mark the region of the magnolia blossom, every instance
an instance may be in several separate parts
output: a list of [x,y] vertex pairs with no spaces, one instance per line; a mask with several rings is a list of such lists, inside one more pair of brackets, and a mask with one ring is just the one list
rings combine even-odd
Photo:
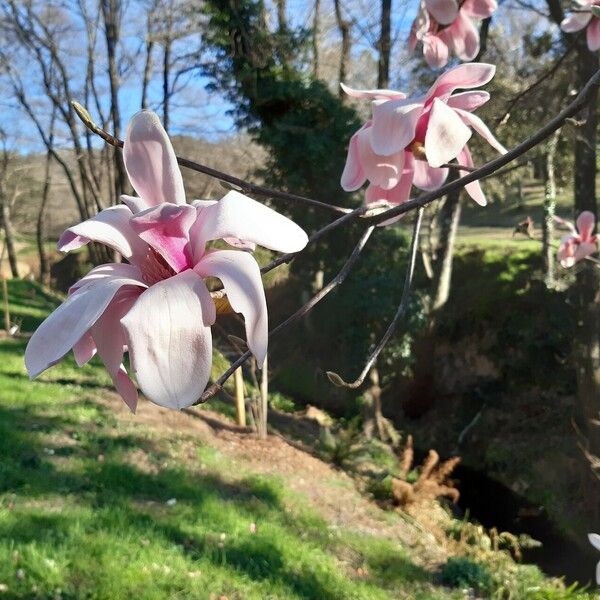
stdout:
[[[341,187],[347,191],[358,190],[367,180],[366,203],[383,200],[393,204],[399,204],[408,200],[412,185],[427,192],[439,188],[447,178],[448,170],[444,165],[456,158],[459,164],[473,167],[473,162],[467,143],[474,130],[502,154],[507,150],[499,143],[482,120],[471,112],[489,100],[489,93],[478,90],[452,94],[457,89],[470,90],[490,81],[495,72],[495,66],[482,63],[469,63],[454,68],[441,75],[427,93],[421,98],[406,98],[406,94],[389,90],[355,90],[343,85],[344,92],[354,97],[372,99],[373,117],[351,138],[345,167],[341,179]],[[464,186],[468,193],[478,204],[485,205],[486,199],[479,184],[477,180]]]
[[557,219],[558,222],[565,225],[571,230],[571,234],[562,237],[557,256],[562,266],[567,268],[571,267],[577,262],[596,252],[598,241],[597,236],[593,234],[595,223],[595,217],[593,213],[589,211],[583,211],[576,220],[576,227],[571,223],[561,219]]
[[586,36],[588,48],[592,51],[600,50],[600,18],[591,12],[591,7],[600,5],[600,0],[575,0],[575,4],[586,12],[574,12],[564,18],[560,25],[561,29],[565,32],[570,33],[578,32],[586,28]]
[[232,309],[243,314],[248,345],[260,365],[264,364],[268,339],[267,307],[259,267],[252,254],[241,250],[210,250],[208,243],[222,238],[232,246],[251,249],[257,244],[282,252],[300,251],[307,243],[306,233],[292,221],[234,190],[219,201],[197,201],[187,204],[182,178],[170,140],[155,114],[146,111],[136,114],[129,124],[123,150],[124,162],[131,184],[140,197],[123,196],[123,204],[105,209],[92,218],[67,229],[57,245],[62,252],[76,249],[92,241],[104,244],[120,253],[128,262],[104,264],[94,269],[70,288],[68,298],[39,327],[28,344],[25,356],[26,367],[32,378],[59,361],[72,349],[79,367],[86,363],[97,353],[106,367],[118,392],[132,411],[137,407],[138,393],[123,364],[123,355],[126,350],[139,387],[150,400],[161,406],[180,409],[190,405],[199,398],[209,379],[212,360],[211,326],[216,320],[216,307],[204,280],[208,277],[220,278]]
[[409,41],[410,50],[414,50],[418,42],[422,42],[424,58],[431,68],[442,68],[448,63],[450,50],[462,61],[471,61],[478,55],[480,47],[479,31],[473,22],[490,17],[497,8],[497,0],[466,0],[460,3],[455,0],[422,0],[418,13],[412,25]]
[[[595,533],[588,534],[588,538],[591,544],[598,550],[600,550],[600,535]],[[599,586],[600,584],[600,561],[596,568],[596,581]]]

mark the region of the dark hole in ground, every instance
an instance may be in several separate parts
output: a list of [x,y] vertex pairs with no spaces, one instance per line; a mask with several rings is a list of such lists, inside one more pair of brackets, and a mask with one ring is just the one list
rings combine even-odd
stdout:
[[507,531],[516,535],[527,534],[543,544],[540,548],[530,549],[523,551],[523,562],[537,564],[548,576],[563,577],[567,584],[578,582],[583,585],[593,582],[596,564],[600,558],[591,546],[586,550],[587,539],[583,540],[581,546],[568,539],[559,532],[543,509],[530,503],[501,483],[472,468],[461,465],[453,472],[453,478],[457,479],[460,492],[459,507],[462,511],[469,511],[470,519],[478,522],[487,528],[495,527],[499,531]]

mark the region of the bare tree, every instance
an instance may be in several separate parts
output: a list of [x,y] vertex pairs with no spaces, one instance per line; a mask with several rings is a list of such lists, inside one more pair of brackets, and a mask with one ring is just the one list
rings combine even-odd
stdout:
[[392,0],[381,0],[381,11],[380,34],[378,44],[379,53],[378,62],[378,88],[385,88],[389,87],[390,58],[391,48],[391,20]]
[[[339,64],[338,79],[339,83],[346,82],[350,57],[351,45],[351,26],[349,21],[345,19],[343,14],[340,0],[334,0],[334,4],[336,20],[339,32],[341,36],[341,43]],[[340,98],[344,99],[345,95],[340,86],[339,91]]]

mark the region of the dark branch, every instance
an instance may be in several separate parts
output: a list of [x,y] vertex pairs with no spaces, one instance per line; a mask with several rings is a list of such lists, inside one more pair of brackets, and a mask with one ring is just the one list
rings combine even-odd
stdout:
[[387,330],[369,357],[362,371],[357,379],[350,383],[346,382],[336,373],[328,371],[327,375],[331,382],[338,386],[354,389],[358,388],[363,383],[366,376],[377,359],[379,355],[395,332],[408,307],[417,253],[419,236],[424,208],[418,209],[413,229],[412,239],[409,253],[408,262],[403,290],[399,306]]
[[[289,326],[303,317],[318,303],[345,280],[367,243],[374,229],[373,225],[365,230],[346,262],[336,276],[314,296],[294,313],[284,321],[274,328],[269,334],[269,340]],[[251,351],[246,351],[210,386],[205,390],[197,404],[203,403],[219,392],[225,382],[235,371],[239,367],[252,356]]]

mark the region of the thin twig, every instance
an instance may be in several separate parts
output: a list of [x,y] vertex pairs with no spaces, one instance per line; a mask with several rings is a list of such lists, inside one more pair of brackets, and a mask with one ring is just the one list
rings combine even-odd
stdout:
[[[304,316],[318,303],[334,289],[340,285],[346,278],[368,241],[375,227],[371,226],[365,230],[346,262],[334,278],[307,302],[288,318],[273,329],[269,334],[269,340],[290,325]],[[230,366],[213,384],[206,389],[199,400],[196,404],[204,403],[217,393],[230,376],[234,373],[236,369],[252,356],[251,351],[247,351],[234,362]]]
[[366,376],[391,337],[395,332],[408,307],[417,254],[419,236],[424,208],[418,209],[414,225],[404,285],[400,303],[395,315],[383,336],[369,357],[362,371],[356,380],[349,383],[344,380],[336,373],[328,371],[327,375],[331,382],[340,387],[344,387],[355,389],[361,386]]
[[[267,197],[296,202],[300,202],[331,211],[345,214],[350,213],[352,209],[322,202],[318,200],[269,188],[255,184],[185,158],[177,157],[179,165],[210,176],[228,184],[237,190]],[[108,133],[96,124],[87,110],[82,105],[75,101],[71,101],[74,110],[85,126],[109,144],[115,147],[122,148],[124,143],[122,140]]]
[[378,224],[426,205],[455,190],[463,188],[467,184],[485,178],[522,155],[548,137],[565,123],[567,119],[577,114],[589,101],[593,91],[600,83],[600,68],[593,75],[575,99],[556,116],[534,134],[505,154],[494,159],[472,172],[458,179],[446,184],[434,191],[424,194],[417,198],[396,206],[373,216],[368,216],[364,219],[372,224]]

